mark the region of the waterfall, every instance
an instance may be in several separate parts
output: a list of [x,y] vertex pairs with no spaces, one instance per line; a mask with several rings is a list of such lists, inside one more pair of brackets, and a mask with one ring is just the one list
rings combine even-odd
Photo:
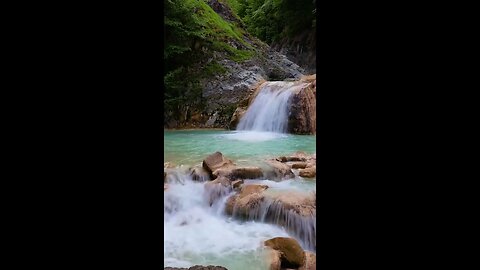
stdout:
[[261,85],[258,94],[237,126],[237,130],[244,130],[261,131],[281,133],[286,133],[288,125],[289,104],[291,96],[296,90],[300,89],[306,85],[305,83],[278,81],[276,82],[267,82]]
[[291,209],[287,209],[283,203],[277,199],[266,197],[259,197],[258,200],[252,203],[252,207],[245,212],[239,210],[238,206],[235,204],[231,215],[239,219],[254,220],[269,223],[284,227],[289,233],[297,239],[302,247],[303,248],[310,251],[316,251],[316,209],[309,215],[302,215]]

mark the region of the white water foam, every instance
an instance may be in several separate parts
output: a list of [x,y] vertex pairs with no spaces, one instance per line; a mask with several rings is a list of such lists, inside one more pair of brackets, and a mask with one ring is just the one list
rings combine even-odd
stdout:
[[[261,264],[262,260],[260,256],[262,248],[262,241],[275,237],[288,237],[287,232],[280,227],[255,221],[242,222],[223,215],[223,209],[225,202],[229,195],[225,196],[211,206],[204,188],[204,183],[193,182],[186,174],[183,181],[170,183],[164,198],[164,266],[179,267],[189,267],[196,264],[205,265],[209,264],[226,266],[229,270],[242,269],[263,269]],[[250,265],[254,256],[258,257],[255,266]],[[224,261],[227,257],[234,261]]]
[[237,127],[237,130],[263,131],[281,133],[287,133],[288,122],[289,106],[290,98],[295,91],[305,86],[305,83],[285,82],[279,81],[277,82],[267,82],[262,85],[260,91],[253,102],[249,107],[247,111],[240,121]]
[[224,137],[229,139],[242,141],[255,142],[259,142],[277,139],[289,137],[287,136],[289,135],[285,134],[272,132],[256,131],[236,131],[236,132],[225,134]]

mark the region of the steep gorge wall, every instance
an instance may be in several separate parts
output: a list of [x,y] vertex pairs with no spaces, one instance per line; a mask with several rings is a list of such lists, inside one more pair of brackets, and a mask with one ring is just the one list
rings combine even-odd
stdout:
[[[225,44],[234,49],[244,52],[250,50],[252,54],[240,59],[232,59],[231,50],[216,50],[210,53],[211,57],[203,61],[197,63],[191,68],[197,70],[205,70],[214,66],[211,76],[205,77],[200,79],[201,94],[194,99],[190,99],[175,112],[165,110],[164,117],[164,128],[228,128],[233,113],[241,102],[248,98],[254,88],[262,81],[269,80],[299,79],[305,74],[305,70],[252,35],[245,31],[242,37],[244,43],[233,39],[225,40]],[[232,11],[228,5],[216,0],[210,0],[206,3],[226,21],[236,23],[242,27],[242,23]],[[198,50],[211,50],[208,46],[198,45]]]
[[310,29],[299,33],[290,38],[284,38],[271,44],[271,48],[286,56],[290,60],[296,63],[305,70],[306,74],[316,74],[316,34],[315,30]]

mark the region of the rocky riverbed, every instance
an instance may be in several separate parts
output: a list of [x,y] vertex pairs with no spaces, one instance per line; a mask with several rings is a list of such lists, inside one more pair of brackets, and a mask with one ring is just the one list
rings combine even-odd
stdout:
[[[238,229],[244,228],[245,232],[250,231],[256,222],[282,230],[276,233],[266,232],[256,237],[249,234],[238,233],[235,241],[241,242],[243,237],[248,238],[251,243],[250,254],[257,256],[257,266],[249,269],[314,269],[316,264],[316,203],[315,192],[276,188],[276,183],[280,184],[290,181],[314,181],[315,171],[316,154],[308,154],[304,152],[299,151],[290,154],[272,157],[265,159],[266,166],[242,166],[219,152],[212,153],[204,158],[200,165],[188,167],[178,166],[170,162],[164,163],[164,191],[168,200],[168,206],[164,210],[167,216],[174,219],[177,212],[181,213],[181,201],[176,201],[172,198],[181,190],[181,186],[196,185],[200,194],[198,204],[204,204],[204,215],[212,209],[221,220],[238,222]],[[242,268],[233,264],[233,269],[219,265],[179,267],[168,267],[164,269],[214,270],[227,269],[233,270]],[[181,227],[195,226],[195,218],[178,221]],[[221,229],[217,233],[226,233]],[[202,219],[201,215],[196,217]]]

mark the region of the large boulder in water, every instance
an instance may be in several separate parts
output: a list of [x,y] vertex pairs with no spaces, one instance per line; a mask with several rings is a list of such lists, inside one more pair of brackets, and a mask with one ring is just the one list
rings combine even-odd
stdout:
[[193,181],[205,182],[210,180],[210,174],[205,168],[196,166],[197,167],[190,168],[190,176],[191,176]]
[[292,95],[291,100],[290,113],[288,119],[288,132],[295,134],[316,134],[316,106],[315,85],[313,82],[308,84],[304,87],[297,91]]
[[304,169],[299,170],[299,174],[301,177],[308,178],[312,178],[316,176],[316,166],[312,166]]
[[217,178],[213,176],[213,172],[218,169],[223,167],[227,167],[234,166],[234,163],[230,160],[224,157],[222,153],[218,151],[214,153],[205,158],[202,163],[203,168],[209,173],[212,178]]
[[222,197],[227,195],[232,189],[232,184],[230,180],[224,177],[219,177],[212,181],[206,182],[204,186],[205,194],[209,202],[210,207],[215,201],[216,201]]
[[315,270],[316,268],[316,254],[312,252],[308,251],[305,251],[305,263],[297,270]]
[[210,175],[211,179],[215,179],[218,177],[225,177],[232,181],[239,179],[254,179],[263,177],[263,171],[258,167],[238,167],[229,159],[224,157],[222,153],[216,152],[204,159],[202,165],[205,169]]
[[227,167],[218,169],[213,172],[213,176],[216,177],[223,176],[228,178],[233,181],[233,180],[238,179],[255,179],[263,177],[263,171],[258,167],[235,167],[229,166]]
[[291,167],[286,164],[279,161],[275,159],[271,159],[266,161],[266,163],[270,166],[273,171],[273,178],[282,180],[294,178],[295,176],[291,169]]
[[241,185],[239,193],[232,196],[227,200],[226,205],[226,210],[227,214],[233,215],[234,209],[239,209],[241,216],[248,215],[249,210],[255,207],[258,203],[262,201],[264,197],[263,191],[269,188],[265,185],[259,185],[253,184],[255,185]]
[[272,249],[273,248],[267,247],[266,250],[266,259],[267,263],[269,266],[269,270],[281,270],[281,255],[280,251]]
[[280,252],[281,256],[280,255],[281,267],[284,268],[297,268],[303,266],[305,262],[306,256],[304,251],[300,245],[295,239],[286,237],[275,237],[264,242],[264,245]]
[[251,220],[259,220],[284,227],[287,231],[299,239],[310,249],[315,250],[316,236],[316,199],[314,193],[308,194],[300,192],[278,192],[274,191],[270,192],[267,190],[267,186],[257,185],[244,185],[239,193],[229,197],[226,203],[226,214],[231,215],[236,218]]

